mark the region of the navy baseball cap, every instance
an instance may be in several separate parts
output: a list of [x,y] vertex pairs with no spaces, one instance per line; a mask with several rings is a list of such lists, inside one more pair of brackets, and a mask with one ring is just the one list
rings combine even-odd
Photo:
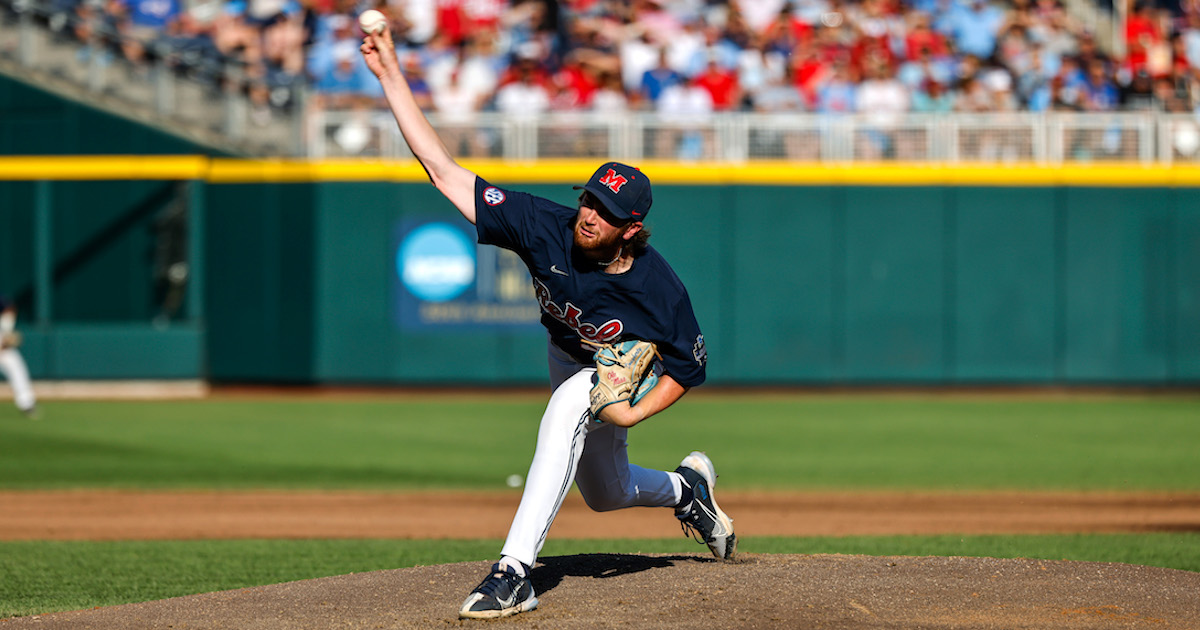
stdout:
[[623,220],[644,221],[652,204],[651,185],[647,176],[636,168],[616,162],[609,162],[599,167],[586,184],[582,186],[574,186],[575,190],[582,189],[593,194],[613,216]]

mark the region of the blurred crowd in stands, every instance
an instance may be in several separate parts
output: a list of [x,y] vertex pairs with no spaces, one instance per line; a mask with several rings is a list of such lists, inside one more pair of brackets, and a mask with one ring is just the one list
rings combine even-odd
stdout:
[[226,81],[231,67],[262,116],[287,105],[296,85],[307,85],[310,106],[335,109],[383,107],[379,86],[360,58],[357,13],[375,7],[388,14],[402,64],[422,106],[446,120],[464,119],[481,110],[526,117],[549,111],[656,111],[680,121],[722,111],[856,113],[885,117],[911,112],[1094,111],[1139,110],[1190,112],[1200,104],[1200,0],[1156,4],[1142,0],[1130,5],[1121,58],[1105,52],[1059,0],[510,0],[52,0],[51,27],[94,46],[89,49],[139,71],[158,59],[179,70]]

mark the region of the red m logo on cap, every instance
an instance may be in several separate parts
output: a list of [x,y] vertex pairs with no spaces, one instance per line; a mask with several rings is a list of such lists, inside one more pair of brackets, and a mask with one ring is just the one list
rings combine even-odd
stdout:
[[599,180],[599,183],[606,186],[615,193],[619,193],[621,188],[627,183],[627,179],[623,176],[618,174],[612,169],[610,167],[604,177]]

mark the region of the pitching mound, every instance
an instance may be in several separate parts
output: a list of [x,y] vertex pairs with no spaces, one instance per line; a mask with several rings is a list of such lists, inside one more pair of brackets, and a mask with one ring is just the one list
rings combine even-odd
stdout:
[[1200,623],[1200,573],[1121,564],[952,557],[789,556],[744,554],[738,563],[720,563],[702,555],[638,555],[598,554],[545,558],[532,574],[541,604],[540,609],[498,621],[457,620],[457,607],[488,569],[490,563],[476,562],[357,574],[190,596],[160,601],[0,621],[0,628],[124,628],[262,629],[499,627],[564,628],[713,628],[934,629],[1197,628]]

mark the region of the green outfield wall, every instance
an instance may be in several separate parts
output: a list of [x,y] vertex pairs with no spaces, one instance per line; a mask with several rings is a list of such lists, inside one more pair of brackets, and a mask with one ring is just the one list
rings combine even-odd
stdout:
[[[651,242],[670,260],[690,291],[709,348],[711,384],[1025,384],[1200,385],[1200,170],[1128,167],[978,167],[754,165],[741,168],[645,164],[656,185]],[[28,308],[49,314],[28,324],[30,363],[36,378],[205,377],[217,382],[284,382],[341,384],[539,383],[545,380],[545,344],[527,276],[511,256],[472,243],[472,227],[431,187],[415,164],[261,162],[186,158],[0,160],[0,204],[0,285],[23,291]],[[162,235],[153,226],[173,203],[188,207],[194,275],[177,310],[165,320],[153,270]],[[467,164],[493,182],[572,204],[572,184],[595,166],[584,162],[539,165]],[[51,262],[39,262],[36,233],[47,204],[51,207]],[[50,300],[36,296],[39,279],[52,288]]]

